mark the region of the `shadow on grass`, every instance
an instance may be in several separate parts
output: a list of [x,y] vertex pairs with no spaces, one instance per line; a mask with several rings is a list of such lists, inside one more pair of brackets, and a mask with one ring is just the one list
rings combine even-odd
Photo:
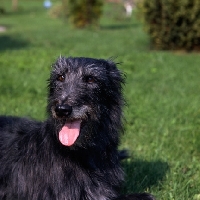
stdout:
[[26,47],[28,44],[27,42],[19,38],[15,38],[5,35],[0,35],[0,51],[3,51],[7,49],[18,49]]
[[139,160],[133,161],[135,162],[131,162],[127,161],[123,161],[122,165],[124,169],[125,173],[125,181],[124,186],[122,190],[122,193],[126,194],[128,193],[132,193],[143,192],[145,191],[152,186],[159,186],[159,184],[164,178],[166,174],[169,169],[169,165],[165,162],[160,161],[150,162]]
[[137,24],[127,24],[123,23],[125,24],[119,24],[105,25],[101,25],[101,29],[104,30],[116,30],[125,29],[136,28],[141,25]]

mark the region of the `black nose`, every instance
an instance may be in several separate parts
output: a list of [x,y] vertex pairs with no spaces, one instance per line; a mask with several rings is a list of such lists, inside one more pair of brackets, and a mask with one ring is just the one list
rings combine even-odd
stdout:
[[57,105],[55,109],[56,115],[60,117],[64,117],[69,116],[72,112],[72,107],[66,104],[61,104]]

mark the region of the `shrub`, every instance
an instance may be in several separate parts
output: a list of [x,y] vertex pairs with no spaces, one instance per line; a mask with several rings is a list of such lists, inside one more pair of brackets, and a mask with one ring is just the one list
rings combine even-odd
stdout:
[[153,47],[157,49],[177,49],[196,50],[200,50],[200,0],[141,0],[138,5],[142,17],[144,21],[146,29],[150,36]]
[[[103,0],[63,0],[64,4],[63,4],[66,9],[67,10],[70,21],[77,27],[82,28],[90,25],[94,26],[98,25],[99,20],[102,13],[103,1]],[[67,3],[65,2],[67,1]]]
[[49,13],[48,11],[50,17],[55,18],[59,18],[63,17],[64,13],[63,11],[63,7],[61,3],[58,3],[54,5],[49,9]]

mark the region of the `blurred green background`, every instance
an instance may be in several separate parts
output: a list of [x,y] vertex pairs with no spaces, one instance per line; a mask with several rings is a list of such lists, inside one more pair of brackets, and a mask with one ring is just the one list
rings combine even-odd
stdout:
[[198,52],[189,53],[183,50],[175,51],[156,51],[151,49],[150,38],[143,30],[143,26],[138,18],[138,9],[134,8],[132,15],[127,18],[123,2],[104,2],[103,10],[98,27],[79,29],[74,28],[67,19],[54,17],[55,5],[61,5],[60,1],[52,1],[53,8],[47,9],[43,8],[43,1],[37,0],[18,0],[18,10],[12,11],[12,2],[7,0],[0,0],[0,25],[1,29],[0,38],[0,115],[6,115],[25,116],[40,120],[47,118],[46,109],[47,81],[52,64],[59,55],[68,56],[81,56],[107,59],[112,58],[119,63],[118,67],[126,74],[126,83],[124,87],[124,94],[127,104],[124,110],[124,123],[125,131],[122,137],[120,148],[126,148],[130,150],[130,158],[122,162],[126,175],[126,179],[122,193],[142,192],[146,191],[154,194],[158,200],[200,200],[200,77],[200,56]]

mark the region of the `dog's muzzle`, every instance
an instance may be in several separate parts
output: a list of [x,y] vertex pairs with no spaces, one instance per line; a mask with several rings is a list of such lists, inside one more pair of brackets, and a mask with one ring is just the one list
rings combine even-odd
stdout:
[[72,112],[72,107],[66,104],[60,104],[55,107],[55,112],[58,117],[68,117]]

